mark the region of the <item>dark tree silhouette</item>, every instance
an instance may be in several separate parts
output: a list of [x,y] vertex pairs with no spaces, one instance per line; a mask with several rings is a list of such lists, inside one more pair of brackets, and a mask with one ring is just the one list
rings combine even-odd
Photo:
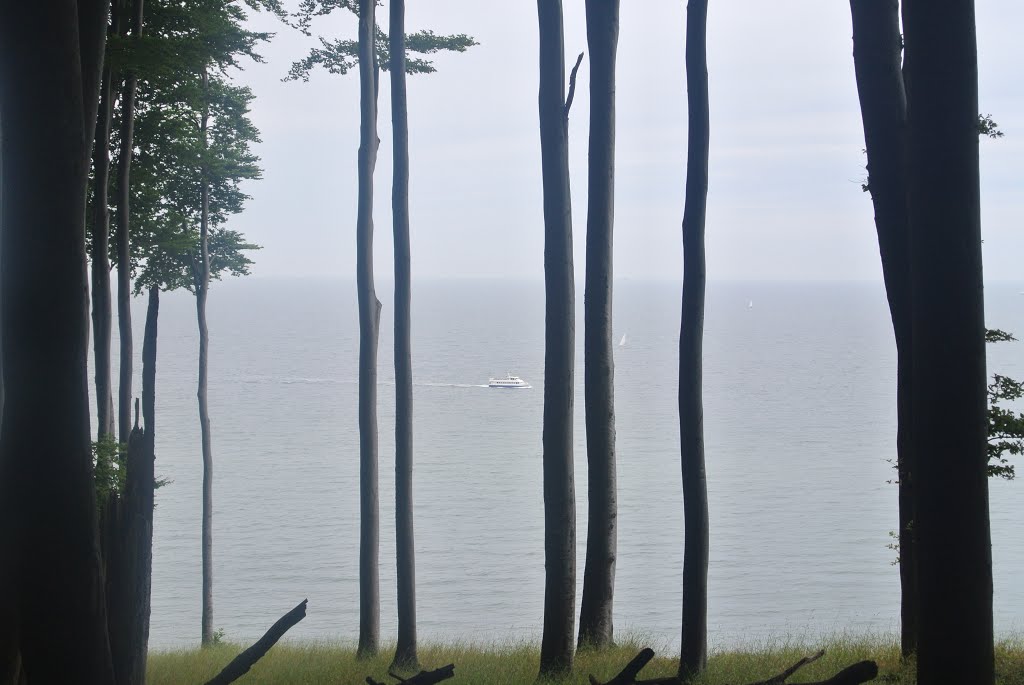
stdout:
[[418,671],[416,628],[415,560],[412,477],[413,471],[411,321],[411,284],[409,218],[409,165],[405,30],[405,0],[391,0],[389,20],[389,45],[393,143],[393,177],[392,200],[394,246],[395,316],[396,451],[395,464],[396,494],[396,532],[398,635],[392,667]]
[[91,461],[87,360],[88,315],[84,212],[89,160],[96,119],[108,3],[64,0],[50,3],[0,3],[0,118],[7,133],[2,140],[2,196],[0,276],[5,401],[0,436],[0,544],[4,557],[0,580],[0,673],[13,673],[15,660],[33,683],[112,683]]
[[993,683],[992,570],[987,481],[987,423],[985,345],[979,187],[977,55],[973,0],[905,1],[902,6],[905,47],[904,75],[907,94],[908,204],[911,265],[912,368],[911,441],[916,507],[914,518],[919,600],[917,666],[920,685],[957,682],[984,685]]
[[573,391],[575,320],[573,258],[568,156],[568,112],[571,104],[575,75],[566,100],[562,6],[561,0],[538,0],[539,38],[539,106],[545,235],[545,365],[543,423],[543,480],[545,523],[545,584],[543,630],[540,663],[541,678],[570,672],[573,662],[575,603],[575,513],[573,459]]
[[612,316],[615,112],[615,68],[619,21],[619,0],[586,0],[588,46],[590,51],[590,122],[587,217],[584,351],[585,359],[585,396],[588,473],[588,530],[583,590],[580,613],[579,646],[610,647],[613,639],[613,604],[617,535],[617,512],[614,397],[613,320]]
[[683,281],[679,361],[679,382],[678,395],[681,441],[681,466],[685,521],[683,575],[682,637],[679,670],[679,679],[688,680],[705,669],[707,657],[707,580],[709,553],[709,527],[704,448],[702,391],[702,351],[705,296],[705,255],[704,242],[708,178],[709,138],[709,104],[706,48],[707,0],[689,0],[687,7],[685,62],[687,81],[688,129],[687,173],[682,227],[683,249]]
[[373,274],[373,175],[377,152],[376,62],[374,58],[375,14],[375,0],[359,0],[360,143],[358,157],[357,278],[360,335],[359,358],[360,502],[360,624],[358,654],[362,659],[376,655],[379,649],[379,528],[377,398],[376,390],[380,303],[375,294]]
[[913,470],[910,463],[914,452],[910,449],[911,347],[909,235],[906,200],[906,97],[902,72],[902,38],[900,34],[898,0],[850,0],[853,25],[853,55],[864,130],[869,175],[867,185],[873,204],[884,280],[897,350],[897,458],[899,501],[899,564],[901,588],[901,653],[908,657],[916,648],[917,600],[913,519]]

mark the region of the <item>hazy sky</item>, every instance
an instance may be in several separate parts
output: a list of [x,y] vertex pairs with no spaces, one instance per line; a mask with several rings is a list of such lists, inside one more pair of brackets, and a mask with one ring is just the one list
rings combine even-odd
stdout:
[[[864,175],[863,137],[853,71],[849,4],[844,0],[710,2],[708,34],[711,116],[710,185],[707,224],[708,277],[712,279],[880,279],[880,269],[870,199],[859,187]],[[537,17],[533,1],[409,0],[407,28],[471,34],[480,44],[466,53],[438,57],[438,74],[409,78],[413,278],[456,276],[542,278],[543,233],[537,98]],[[358,78],[317,72],[308,83],[279,81],[315,41],[265,17],[253,17],[253,26],[278,33],[263,50],[267,63],[248,66],[239,78],[257,93],[252,117],[262,133],[264,180],[247,185],[253,200],[231,225],[266,248],[256,255],[258,275],[353,276],[355,267],[356,157],[358,142]],[[618,65],[615,269],[617,278],[677,279],[681,272],[681,224],[687,134],[683,59],[685,14],[683,0],[625,0],[622,4]],[[980,111],[992,114],[1006,135],[999,141],[982,140],[981,164],[986,280],[1018,279],[1024,248],[1024,95],[1022,88],[1024,4],[1016,0],[978,2]],[[584,58],[569,122],[577,274],[582,278],[585,231],[589,69]],[[375,209],[377,278],[390,279],[392,254],[390,214],[391,144],[388,81],[382,77]],[[584,0],[564,2],[567,62],[586,49]],[[338,15],[313,26],[323,36],[356,38],[355,17]],[[386,27],[386,6],[377,20]]]

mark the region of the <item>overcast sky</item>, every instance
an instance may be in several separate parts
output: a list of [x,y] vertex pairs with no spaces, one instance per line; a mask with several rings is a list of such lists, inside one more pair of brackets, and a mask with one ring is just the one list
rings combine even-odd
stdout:
[[[710,2],[708,36],[711,113],[710,185],[707,224],[707,272],[710,279],[793,280],[875,280],[881,277],[870,200],[859,188],[864,176],[863,138],[853,71],[849,4],[843,0]],[[436,74],[409,78],[413,278],[464,277],[542,278],[543,232],[537,97],[537,16],[533,1],[409,0],[407,29],[471,34],[480,44],[466,53],[439,56]],[[247,66],[238,78],[256,91],[252,117],[262,133],[263,180],[246,186],[253,199],[231,225],[266,248],[256,255],[255,273],[261,276],[353,276],[355,266],[356,158],[358,143],[358,76],[315,73],[309,82],[280,82],[292,61],[303,56],[315,42],[267,17],[252,17],[253,27],[278,33],[262,51],[267,63]],[[677,279],[681,273],[681,223],[687,134],[683,57],[685,14],[683,0],[625,0],[622,4],[618,57],[615,267],[616,278]],[[1017,0],[977,2],[981,111],[992,114],[1006,136],[980,144],[986,280],[1018,280],[1024,248],[1024,95],[1022,87],[1024,4]],[[577,273],[582,278],[585,233],[589,69],[584,58],[570,121],[570,150]],[[387,78],[382,78],[375,208],[377,279],[390,280],[392,252],[390,202],[392,148]],[[567,62],[586,49],[584,0],[564,2]],[[330,37],[356,38],[355,17],[338,15],[315,24],[314,31]],[[387,27],[385,6],[377,20]]]

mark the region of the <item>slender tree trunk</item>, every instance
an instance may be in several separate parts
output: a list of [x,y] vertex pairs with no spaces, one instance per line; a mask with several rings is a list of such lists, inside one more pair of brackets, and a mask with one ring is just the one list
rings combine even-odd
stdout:
[[398,635],[393,666],[418,671],[416,628],[415,577],[415,558],[412,479],[413,471],[412,409],[413,403],[411,346],[411,279],[408,193],[409,165],[406,78],[405,67],[405,0],[391,0],[389,18],[389,42],[393,140],[393,179],[392,202],[394,247],[395,313],[396,437],[396,544],[397,566]]
[[379,330],[380,303],[376,298],[373,279],[373,174],[378,146],[374,48],[375,24],[375,0],[359,0],[360,136],[358,161],[357,282],[360,331],[359,372],[360,492],[360,628],[358,651],[360,659],[375,656],[379,649],[379,568],[378,436],[376,407],[377,349]]
[[93,145],[92,134],[95,128],[98,114],[102,76],[105,67],[104,58],[106,49],[108,20],[111,16],[111,0],[77,0],[77,13],[82,90],[84,94],[83,109],[86,138],[84,142],[83,157],[87,164]]
[[919,684],[962,683],[985,685],[993,683],[992,567],[987,484],[987,406],[979,184],[977,58],[973,0],[904,0],[903,9],[908,126],[909,210],[912,305],[912,445],[917,508],[913,517],[916,536],[919,603],[917,667]]
[[545,581],[543,629],[540,664],[540,677],[557,676],[571,671],[573,661],[575,605],[575,511],[573,457],[573,394],[575,314],[570,192],[569,183],[563,25],[561,0],[538,0],[540,85],[538,98],[541,141],[545,235],[545,369],[543,423],[543,479],[545,522]]
[[[120,149],[118,163],[118,185],[117,210],[118,224],[117,239],[118,261],[117,279],[118,285],[118,314],[120,345],[120,359],[118,417],[119,442],[126,443],[131,430],[132,372],[133,347],[132,342],[131,313],[130,196],[130,171],[133,152],[134,116],[137,76],[129,71],[125,77],[121,99],[121,108]],[[138,39],[142,30],[143,0],[131,0],[131,35]]]
[[[196,290],[197,321],[199,330],[198,401],[203,465],[202,504],[202,585],[201,642],[205,647],[213,643],[213,583],[212,560],[212,499],[213,459],[207,388],[209,335],[206,313],[207,299],[210,280],[209,222],[210,185],[208,163],[204,158],[201,180],[200,252],[198,282]],[[203,92],[203,108],[200,125],[201,141],[204,157],[209,154],[208,141],[209,101],[209,76],[205,67],[201,75],[201,84]]]
[[108,520],[110,542],[107,584],[109,617],[108,622],[115,679],[118,685],[144,685],[149,631],[154,491],[155,486],[153,424],[156,343],[159,289],[150,288],[143,349],[143,410],[145,430],[138,425],[138,401],[136,405],[135,425],[130,434],[127,447],[125,488],[120,497],[112,497],[108,505],[114,513]]
[[683,681],[693,678],[705,669],[707,658],[707,579],[709,555],[709,522],[704,447],[702,389],[702,351],[705,297],[705,253],[704,244],[708,181],[709,135],[709,104],[706,48],[707,0],[689,0],[687,8],[685,63],[687,81],[688,129],[687,173],[682,231],[683,243],[683,283],[679,362],[679,406],[681,445],[681,458],[685,527],[684,539],[682,628],[679,676]]
[[869,177],[868,186],[872,198],[884,279],[897,349],[897,456],[899,499],[899,558],[901,589],[901,650],[904,658],[916,650],[917,593],[914,568],[915,550],[913,535],[913,479],[910,461],[913,453],[909,446],[911,381],[910,265],[906,175],[906,97],[902,72],[901,41],[898,0],[851,0],[855,70],[864,128]]
[[588,476],[588,531],[583,591],[580,611],[579,646],[610,647],[613,641],[613,605],[617,536],[617,511],[614,396],[613,323],[612,313],[615,119],[615,68],[619,21],[619,0],[586,0],[588,46],[590,51],[590,132],[589,145],[584,347],[585,359],[585,394]]
[[[93,152],[93,192],[91,230],[92,246],[91,274],[92,280],[92,312],[94,359],[94,368],[97,408],[97,438],[102,439],[105,435],[116,436],[115,416],[113,410],[111,367],[111,347],[112,307],[110,287],[109,230],[109,208],[108,203],[110,162],[109,149],[113,112],[113,69],[108,63],[103,69]],[[114,12],[109,34],[116,35],[119,30],[119,13]]]
[[2,138],[2,262],[0,272],[5,402],[0,433],[0,509],[5,574],[0,656],[20,652],[21,667],[33,683],[112,683],[91,462],[87,361],[88,308],[84,217],[89,158],[94,129],[103,38],[102,23],[89,14],[92,4],[66,0],[50,3],[0,3],[0,117],[8,134]]

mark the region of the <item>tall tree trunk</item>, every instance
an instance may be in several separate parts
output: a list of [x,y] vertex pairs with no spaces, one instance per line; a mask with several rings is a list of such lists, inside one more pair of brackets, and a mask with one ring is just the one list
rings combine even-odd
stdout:
[[613,641],[613,605],[617,536],[617,510],[614,393],[613,324],[612,312],[615,120],[615,68],[619,21],[619,0],[586,0],[588,46],[590,51],[590,121],[587,218],[584,352],[585,356],[585,399],[588,470],[588,531],[583,591],[580,611],[579,646],[609,647]]
[[111,0],[76,0],[77,13],[81,78],[82,82],[84,123],[86,136],[83,150],[84,160],[88,163],[94,140],[92,136],[97,121],[102,77],[104,71],[108,21],[111,16]]
[[7,133],[2,140],[2,262],[0,272],[5,402],[0,433],[0,518],[2,522],[5,577],[1,655],[8,658],[15,638],[24,673],[35,683],[112,683],[91,461],[87,359],[88,313],[84,213],[90,151],[94,128],[103,37],[103,24],[90,14],[95,4],[67,0],[51,3],[0,3],[0,117]]
[[709,553],[709,522],[704,447],[702,389],[702,351],[705,297],[705,252],[704,243],[708,180],[709,136],[709,104],[706,48],[707,0],[689,0],[687,8],[685,63],[687,82],[688,132],[687,172],[682,230],[683,244],[683,283],[679,361],[679,388],[678,392],[685,529],[684,537],[682,626],[679,677],[685,681],[704,671],[707,659],[707,580]]
[[896,443],[899,497],[899,564],[901,588],[901,652],[905,658],[916,650],[917,599],[913,518],[913,471],[911,467],[910,430],[911,367],[910,264],[906,174],[906,97],[902,72],[901,41],[898,0],[851,0],[855,70],[865,136],[869,178],[868,187],[872,198],[884,279],[897,350],[897,439]]
[[154,493],[155,486],[153,424],[157,321],[159,305],[159,289],[154,287],[150,289],[143,347],[143,413],[146,428],[138,426],[138,401],[136,405],[135,425],[130,434],[127,447],[125,488],[120,497],[112,499],[108,506],[116,512],[109,522],[112,549],[108,550],[108,622],[115,679],[118,685],[144,685],[149,631]]
[[144,429],[139,436],[137,450],[130,449],[128,455],[124,510],[126,515],[125,548],[127,595],[131,600],[126,633],[128,637],[125,678],[118,678],[119,685],[144,685],[145,680],[150,622],[153,522],[155,491],[155,392],[159,298],[159,287],[150,287],[142,351],[142,409]]
[[405,0],[390,0],[389,39],[393,142],[393,178],[392,201],[394,248],[395,310],[396,444],[396,545],[397,567],[398,635],[393,666],[418,671],[416,628],[415,577],[415,558],[412,479],[413,471],[412,409],[413,401],[411,347],[411,278],[408,192],[409,168],[406,74],[405,61]]
[[200,425],[203,469],[202,494],[202,587],[201,642],[205,647],[213,644],[213,583],[212,560],[212,498],[213,460],[207,389],[209,336],[206,314],[207,298],[210,280],[209,225],[210,182],[208,162],[205,158],[209,153],[208,138],[209,110],[209,76],[205,66],[200,77],[203,96],[203,108],[200,124],[201,143],[204,157],[201,180],[200,254],[196,292],[197,319],[199,334],[198,388],[197,393]]
[[545,369],[543,423],[543,480],[545,523],[545,581],[543,629],[540,664],[540,677],[556,676],[572,671],[575,606],[575,511],[573,459],[573,400],[575,305],[567,133],[568,124],[565,97],[565,78],[562,0],[538,0],[539,40],[539,115],[542,159],[543,209],[545,228]]
[[912,447],[917,508],[913,517],[916,536],[919,603],[917,666],[920,685],[957,682],[984,685],[993,683],[992,567],[987,484],[987,406],[979,184],[977,58],[973,0],[903,1],[907,103],[912,324]]
[[374,42],[376,28],[375,17],[375,0],[359,0],[360,143],[358,161],[357,281],[360,334],[359,357],[360,504],[360,633],[357,653],[361,659],[375,656],[379,649],[379,568],[378,438],[376,405],[377,351],[379,329],[380,303],[376,298],[373,279],[373,175],[378,147]]
[[[137,76],[129,71],[125,76],[121,99],[120,149],[118,163],[118,189],[117,208],[118,224],[117,239],[118,261],[118,315],[120,346],[120,358],[118,418],[119,441],[126,444],[131,428],[132,376],[132,363],[133,353],[131,319],[130,190],[130,171],[133,152],[134,116]],[[131,0],[131,31],[133,38],[139,38],[142,30],[143,0]]]
[[[111,364],[112,305],[110,287],[109,228],[109,208],[108,203],[110,162],[109,149],[113,112],[113,69],[106,63],[102,72],[98,112],[93,149],[93,192],[91,228],[92,246],[91,274],[92,280],[92,312],[94,359],[94,373],[97,407],[97,439],[106,436],[116,437],[115,417],[113,411]],[[114,12],[109,35],[117,35],[119,28],[119,12]]]

